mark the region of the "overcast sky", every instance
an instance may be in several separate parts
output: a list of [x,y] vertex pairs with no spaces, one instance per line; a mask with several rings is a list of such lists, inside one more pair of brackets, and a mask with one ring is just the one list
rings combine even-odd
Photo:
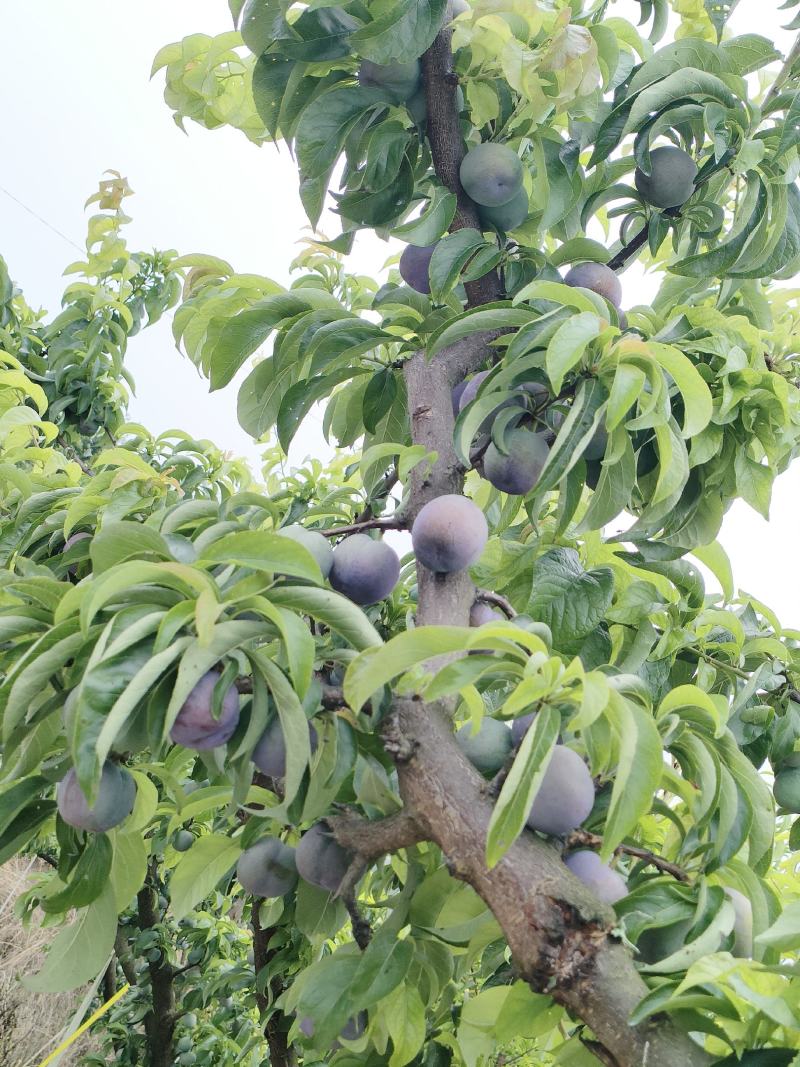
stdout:
[[[0,251],[31,304],[55,310],[64,286],[61,272],[83,246],[86,223],[83,205],[107,167],[125,174],[136,194],[125,203],[133,219],[127,235],[131,249],[170,248],[221,255],[239,271],[260,273],[285,283],[306,222],[296,191],[296,172],[287,151],[251,145],[242,134],[226,129],[210,132],[190,124],[187,137],[175,125],[163,99],[163,75],[148,81],[153,57],[160,46],[194,32],[217,33],[231,29],[227,0],[138,0],[134,5],[112,0],[39,0],[35,3],[1,5],[0,22],[4,47],[0,86],[4,102],[2,160],[0,164]],[[157,432],[176,426],[254,459],[258,452],[236,422],[236,384],[211,395],[191,364],[175,350],[167,321],[133,339],[127,359],[138,385],[130,416]],[[770,524],[739,502],[728,512],[720,539],[732,557],[737,585],[773,606],[785,624],[800,627],[796,557],[800,463],[776,482]],[[737,33],[759,32],[785,46],[788,35],[778,28],[789,18],[776,4],[741,0],[731,23]],[[349,263],[358,272],[376,274],[394,249],[369,234],[360,237]],[[327,451],[318,420],[310,419],[294,441],[292,460]],[[625,304],[645,301],[653,286],[637,270],[625,274]],[[13,196],[65,236],[59,236],[17,203]],[[336,222],[331,216],[321,224],[335,236]],[[627,5],[618,3],[613,14],[623,14]]]

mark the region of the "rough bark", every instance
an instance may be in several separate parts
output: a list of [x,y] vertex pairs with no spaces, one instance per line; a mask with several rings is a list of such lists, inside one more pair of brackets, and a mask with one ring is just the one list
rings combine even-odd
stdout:
[[[168,960],[161,954],[157,960],[148,964],[150,978],[152,1007],[144,1019],[150,1067],[171,1067],[174,1061],[173,1040],[176,1021],[173,970]],[[157,906],[157,894],[152,884],[155,863],[151,863],[151,879],[137,894],[139,925],[142,930],[155,928],[160,922]]]
[[[271,1067],[295,1067],[297,1060],[294,1049],[287,1041],[288,1021],[280,1012],[269,1012],[270,1000],[260,988],[257,981],[255,994],[257,1006],[262,1020],[266,1020],[264,1024],[264,1033],[269,1047]],[[253,951],[256,977],[263,968],[268,966],[274,955],[274,950],[270,950],[270,941],[275,932],[275,928],[261,928],[259,916],[259,900],[253,899],[251,907],[251,926],[253,937]],[[274,977],[270,984],[270,992],[273,1000],[284,990],[279,977]]]

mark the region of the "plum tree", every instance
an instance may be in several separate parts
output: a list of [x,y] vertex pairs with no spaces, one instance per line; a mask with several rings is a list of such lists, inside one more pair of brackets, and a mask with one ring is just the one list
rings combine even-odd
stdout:
[[529,212],[529,196],[523,185],[507,203],[494,206],[484,206],[480,207],[479,213],[482,224],[493,227],[503,232],[509,231],[518,227],[527,219]]
[[195,838],[191,831],[185,828],[178,830],[173,836],[172,845],[176,852],[186,852],[194,845]]
[[530,492],[536,485],[549,455],[549,448],[545,435],[518,426],[507,434],[505,444],[509,453],[504,455],[493,442],[489,444],[483,458],[483,475],[496,489],[509,494],[524,495]]
[[553,750],[551,758],[527,819],[527,823],[530,828],[552,836],[560,836],[571,832],[581,825],[591,812],[595,798],[594,784],[586,764],[575,751],[563,745],[558,745]]
[[512,720],[511,725],[511,732],[513,744],[519,746],[536,717],[536,713],[532,712]]
[[775,800],[778,806],[790,812],[800,814],[800,768],[787,766],[775,775],[773,790]]
[[124,767],[107,760],[103,766],[96,797],[91,807],[78,781],[76,770],[72,767],[59,783],[56,792],[58,812],[64,822],[78,829],[97,833],[106,831],[120,824],[132,812],[136,797],[136,785],[132,776]]
[[170,730],[172,742],[197,751],[206,751],[225,744],[235,732],[240,717],[239,695],[234,685],[229,686],[223,697],[219,718],[215,718],[213,712],[214,691],[220,676],[216,670],[211,670],[204,675],[193,688],[180,710]]
[[580,287],[588,289],[607,299],[614,307],[619,307],[622,297],[622,287],[619,278],[615,272],[604,263],[594,262],[584,262],[574,266],[565,274],[564,282],[573,287]]
[[513,747],[511,732],[506,724],[496,719],[486,716],[482,721],[478,731],[474,734],[472,723],[467,723],[460,727],[456,734],[456,739],[463,753],[482,775],[489,777],[497,773],[503,766]]
[[[788,283],[799,266],[800,191],[794,118],[800,83],[797,47],[748,35],[724,27],[728,3],[672,4],[676,41],[662,42],[664,4],[644,3],[642,28],[600,3],[476,2],[451,25],[454,2],[276,3],[272,0],[230,0],[234,32],[186,35],[156,57],[176,120],[235,127],[253,143],[283,142],[311,225],[287,277],[265,278],[206,254],[128,253],[120,231],[124,182],[104,178],[61,314],[31,310],[0,259],[0,633],[0,855],[42,852],[59,866],[38,873],[19,910],[43,916],[56,941],[37,987],[101,983],[103,1002],[130,972],[140,981],[102,1017],[104,1062],[172,1067],[181,1055],[219,1063],[422,1065],[522,1060],[702,1067],[744,1047],[794,1039],[798,975],[773,965],[797,947],[787,903],[798,833],[772,814],[765,761],[792,793],[787,754],[800,746],[800,649],[770,610],[746,594],[709,599],[690,555],[709,561],[731,587],[719,526],[739,497],[765,505],[768,487],[800,454],[796,361],[800,308]],[[215,390],[239,378],[238,418],[261,457],[258,480],[212,443],[126,421],[126,342],[185,295],[171,326],[181,349]],[[93,799],[114,732],[142,719],[152,735],[131,773],[142,796],[116,834],[85,836],[53,816],[55,781],[73,763]],[[691,145],[703,176],[687,205],[662,215],[631,186],[651,141]],[[363,233],[437,247],[435,302],[412,291],[397,272],[366,278],[347,256]],[[463,754],[454,728],[477,702],[497,730],[518,714],[512,746],[535,711],[512,772],[490,788]],[[293,845],[300,841],[297,896],[258,901],[229,872],[244,850],[271,834]],[[511,432],[558,434],[532,494],[503,496],[480,474],[490,435],[504,457]],[[227,744],[208,752],[161,744],[193,685],[214,667],[218,678],[203,707],[199,747],[207,745],[234,678],[242,716]],[[273,533],[295,522],[334,535],[324,548],[332,586],[279,573],[290,548]],[[338,592],[375,571],[346,557],[360,542],[379,553],[416,520],[417,557],[366,594]],[[598,887],[594,895],[560,859],[559,840],[590,810],[580,838],[603,856],[631,852],[628,897],[606,905],[622,888],[595,855],[567,861]],[[630,313],[636,332],[620,338],[619,283],[610,272],[652,275],[654,306]],[[687,951],[649,974],[629,946],[660,921]],[[758,961],[706,967],[709,952],[746,948],[750,930],[723,893],[729,882],[751,900]],[[474,512],[425,540],[425,507],[473,499],[489,528],[472,547]],[[290,465],[308,405],[314,403],[335,458]],[[357,1053],[329,1056],[347,1020],[370,1010]],[[513,621],[467,629],[475,599],[500,604]],[[278,715],[301,752],[260,742]],[[532,782],[523,764],[551,739],[555,749]],[[313,1017],[319,1049],[306,1047],[293,1017]],[[453,420],[453,386],[466,380],[473,399]],[[326,741],[307,759],[308,716]],[[263,203],[238,205],[255,233]],[[76,522],[93,538],[61,551]],[[589,289],[558,284],[573,263]],[[457,935],[473,917],[492,940]],[[704,984],[685,995],[687,966]],[[187,778],[209,785],[186,801]],[[196,1008],[190,1033],[178,1015]],[[603,777],[593,806],[592,769]]]
[[489,604],[480,600],[475,600],[470,608],[469,619],[469,625],[472,627],[478,627],[482,625],[504,619],[504,615],[495,609]]
[[468,196],[479,206],[493,208],[508,204],[517,196],[523,184],[523,168],[521,160],[515,151],[507,145],[489,142],[485,142],[469,149],[461,163],[459,173],[461,183]]
[[333,551],[327,538],[316,531],[308,530],[300,524],[293,524],[276,530],[277,534],[290,539],[306,548],[316,561],[324,578],[328,579],[333,563]]
[[337,892],[352,861],[352,854],[339,845],[325,822],[319,821],[303,834],[296,848],[295,859],[298,873],[306,882],[333,893]]
[[237,864],[237,878],[245,891],[257,897],[272,898],[282,897],[294,888],[298,880],[298,875],[294,849],[277,838],[267,837],[260,840],[243,852]]
[[725,887],[725,893],[733,905],[735,914],[735,918],[733,930],[733,944],[731,948],[732,955],[741,958],[751,958],[753,954],[753,910],[751,901],[744,894],[732,887]]
[[363,86],[383,89],[392,101],[399,104],[409,100],[415,93],[419,87],[421,72],[419,61],[380,64],[364,59],[359,67],[358,76],[359,83]]
[[399,271],[402,278],[409,287],[422,294],[427,295],[431,292],[429,273],[430,262],[436,247],[436,244],[425,246],[407,245],[401,255],[399,262]]
[[[264,774],[275,779],[280,779],[286,776],[286,748],[285,741],[279,718],[275,716],[270,722],[254,748],[251,758],[256,767]],[[310,745],[312,753],[316,750],[318,742],[318,734],[312,722],[308,723]]]
[[419,563],[437,573],[451,573],[464,570],[479,560],[488,539],[488,526],[484,514],[474,502],[463,496],[455,494],[445,494],[430,501],[423,506],[414,520],[411,531],[413,548]]
[[333,588],[357,604],[364,606],[375,603],[388,597],[399,580],[400,562],[396,552],[384,540],[376,540],[361,532],[346,538],[335,547],[333,555],[333,564],[330,575],[330,582]]
[[650,175],[646,174],[640,167],[636,168],[634,176],[635,185],[645,201],[656,208],[667,209],[681,206],[693,195],[698,170],[697,165],[688,153],[673,145],[659,146],[650,153]]
[[591,850],[581,850],[570,852],[565,859],[565,864],[584,884],[588,886],[601,901],[608,904],[613,904],[627,895],[627,883],[621,875],[602,862],[598,854]]

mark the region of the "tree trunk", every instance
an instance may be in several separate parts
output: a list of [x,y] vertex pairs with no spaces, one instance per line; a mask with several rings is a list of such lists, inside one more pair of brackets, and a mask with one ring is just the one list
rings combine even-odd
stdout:
[[[270,1000],[259,989],[256,981],[256,1000],[261,1018],[265,1020],[264,1031],[270,1052],[270,1067],[295,1067],[297,1060],[293,1047],[287,1041],[288,1020],[279,1012],[274,1012],[268,1016]],[[251,925],[253,936],[253,948],[256,979],[261,970],[268,965],[274,954],[268,946],[275,930],[271,928],[263,929],[260,924],[259,913],[259,900],[253,899],[251,906]],[[271,980],[270,989],[273,1001],[283,990],[283,985],[277,976]]]
[[[146,1016],[144,1021],[148,1047],[149,1067],[172,1067],[174,1062],[173,1041],[176,1017],[172,966],[162,953],[157,961],[148,963],[150,979],[152,1008]],[[149,882],[139,892],[137,896],[140,929],[153,929],[160,923],[157,907],[157,893]],[[151,880],[154,876],[154,866],[151,862]]]

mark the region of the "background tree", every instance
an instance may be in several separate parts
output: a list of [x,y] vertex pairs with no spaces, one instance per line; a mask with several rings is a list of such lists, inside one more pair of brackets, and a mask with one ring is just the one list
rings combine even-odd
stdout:
[[[237,126],[253,139],[291,141],[308,218],[315,226],[335,174],[342,235],[308,244],[289,290],[207,256],[130,256],[120,239],[122,180],[108,182],[66,313],[45,327],[5,284],[2,340],[8,361],[4,490],[2,855],[49,845],[57,870],[23,902],[55,918],[79,915],[59,932],[35,988],[78,986],[137,951],[148,963],[136,995],[145,1036],[108,1031],[119,1057],[146,1040],[151,1063],[221,1063],[247,1052],[253,1063],[479,1063],[499,1054],[536,1062],[670,1065],[714,1063],[791,1064],[800,1045],[793,953],[800,919],[783,814],[800,811],[795,632],[752,597],[736,597],[726,555],[715,539],[727,506],[739,496],[766,514],[772,480],[796,455],[800,426],[795,370],[797,297],[783,285],[800,263],[796,48],[755,97],[745,77],[781,59],[764,37],[724,37],[726,7],[691,7],[673,42],[657,47],[668,22],[664,5],[641,5],[649,37],[603,8],[410,0],[296,8],[256,0],[231,6],[240,31],[168,45],[157,58],[176,119]],[[286,477],[270,454],[263,489],[207,444],[124,425],[121,354],[127,335],[178,298],[174,336],[214,388],[222,388],[268,339],[272,342],[239,391],[239,421],[257,439],[274,431],[283,450],[314,403],[325,401],[325,431],[349,456]],[[240,1032],[214,1009],[174,1027],[181,998],[214,999],[193,966],[217,973],[220,945],[200,955],[175,928],[203,904],[221,921],[243,899],[253,938],[255,986],[230,982],[265,1033]],[[362,227],[405,241],[397,275],[382,285],[346,273],[343,256]],[[664,274],[652,306],[624,309],[621,272],[638,255]],[[400,561],[382,532],[410,529],[413,553]],[[192,1028],[212,1024],[234,1044],[224,1051]],[[707,593],[698,561],[712,570],[722,591]],[[607,525],[625,512],[632,524],[614,536]],[[100,375],[110,399],[95,407]]]

